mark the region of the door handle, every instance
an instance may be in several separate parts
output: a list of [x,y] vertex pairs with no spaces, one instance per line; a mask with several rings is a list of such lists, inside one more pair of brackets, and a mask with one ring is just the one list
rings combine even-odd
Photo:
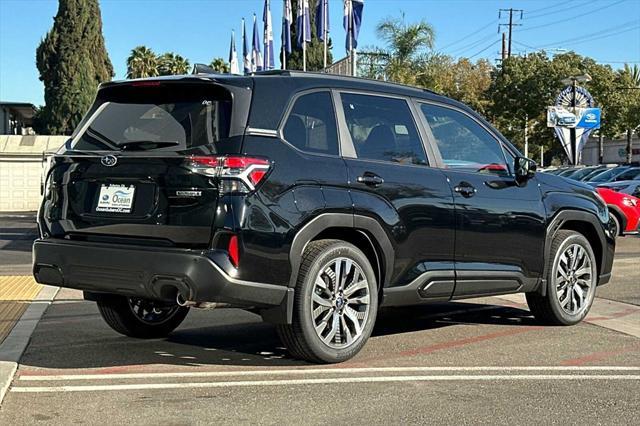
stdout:
[[455,192],[461,194],[464,198],[469,198],[473,196],[477,193],[477,189],[472,185],[467,182],[461,182],[461,183],[457,185],[454,189]]
[[366,185],[371,186],[379,186],[383,184],[384,183],[384,179],[379,176],[369,172],[365,172],[362,176],[357,177],[357,181]]

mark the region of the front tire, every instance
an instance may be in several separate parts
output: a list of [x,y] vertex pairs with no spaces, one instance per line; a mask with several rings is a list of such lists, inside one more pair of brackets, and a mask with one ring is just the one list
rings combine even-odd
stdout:
[[378,309],[378,289],[375,273],[364,253],[351,244],[338,240],[320,240],[309,243],[304,251],[295,292],[295,299],[292,324],[278,326],[278,332],[282,341],[294,357],[317,363],[334,363],[346,361],[356,355],[365,344],[373,329]]
[[156,338],[165,337],[181,324],[190,308],[144,299],[113,295],[101,299],[97,303],[100,314],[107,324],[118,333],[135,338]]
[[582,234],[574,231],[559,230],[553,238],[547,268],[546,283],[547,287],[545,297],[538,292],[526,293],[526,299],[530,310],[536,319],[542,323],[554,325],[573,325],[582,321],[589,311],[594,301],[597,282],[597,273],[596,258],[589,242]]

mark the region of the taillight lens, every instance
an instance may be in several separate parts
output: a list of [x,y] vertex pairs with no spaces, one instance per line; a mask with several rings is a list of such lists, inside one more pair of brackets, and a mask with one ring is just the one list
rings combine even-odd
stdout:
[[638,204],[638,199],[631,197],[625,197],[622,199],[622,203],[627,206],[632,207],[636,207]]
[[229,240],[228,249],[229,257],[234,267],[237,267],[239,263],[239,256],[238,237],[234,234]]
[[267,159],[243,156],[193,156],[188,158],[190,168],[193,172],[213,177],[222,179],[224,184],[225,190],[245,192],[254,190],[257,185],[263,180],[270,168],[270,163]]

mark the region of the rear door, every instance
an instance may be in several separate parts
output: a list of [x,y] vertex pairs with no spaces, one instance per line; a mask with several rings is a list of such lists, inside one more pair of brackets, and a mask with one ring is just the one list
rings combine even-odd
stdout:
[[234,154],[240,152],[241,136],[233,134],[233,105],[231,92],[222,86],[211,83],[182,83],[157,81],[111,86],[101,90],[95,104],[72,138],[56,157],[47,185],[43,212],[44,220],[52,236],[79,240],[192,247],[204,247],[210,242],[218,195],[217,182],[205,171],[214,167],[211,162],[220,154]]
[[354,92],[341,92],[339,103],[339,115],[344,131],[340,136],[348,142],[349,149],[343,151],[348,168],[352,197],[356,214],[377,218],[386,226],[386,230],[395,246],[395,262],[391,283],[386,283],[386,287],[403,287],[412,283],[420,285],[409,292],[417,297],[419,292],[423,298],[449,299],[453,290],[454,221],[451,189],[442,170],[430,167],[431,158],[427,155],[418,124],[415,119],[408,99],[386,95]]

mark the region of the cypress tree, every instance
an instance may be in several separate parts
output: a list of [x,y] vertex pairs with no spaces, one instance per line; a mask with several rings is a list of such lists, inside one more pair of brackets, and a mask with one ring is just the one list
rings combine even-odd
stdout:
[[90,106],[96,94],[98,84],[104,81],[110,81],[114,74],[113,68],[108,56],[103,38],[101,17],[98,0],[59,0],[59,6],[52,28],[41,42],[36,51],[36,64],[45,87],[45,105],[42,109],[38,118],[46,132],[53,134],[70,134],[74,129]]
[[[318,71],[323,69],[324,63],[324,45],[322,41],[317,38],[315,20],[317,0],[309,0],[309,11],[311,27],[311,42],[307,44],[306,48],[307,62],[307,70],[312,71]],[[296,30],[297,10],[297,6],[298,0],[292,0],[293,23],[291,27],[292,47],[292,53],[287,56],[287,69],[303,70],[303,55],[302,48],[297,46],[297,34]],[[332,62],[332,55],[331,51],[332,45],[331,38],[329,38],[327,60],[329,66]],[[332,31],[339,31],[342,23],[331,22],[331,27]]]

